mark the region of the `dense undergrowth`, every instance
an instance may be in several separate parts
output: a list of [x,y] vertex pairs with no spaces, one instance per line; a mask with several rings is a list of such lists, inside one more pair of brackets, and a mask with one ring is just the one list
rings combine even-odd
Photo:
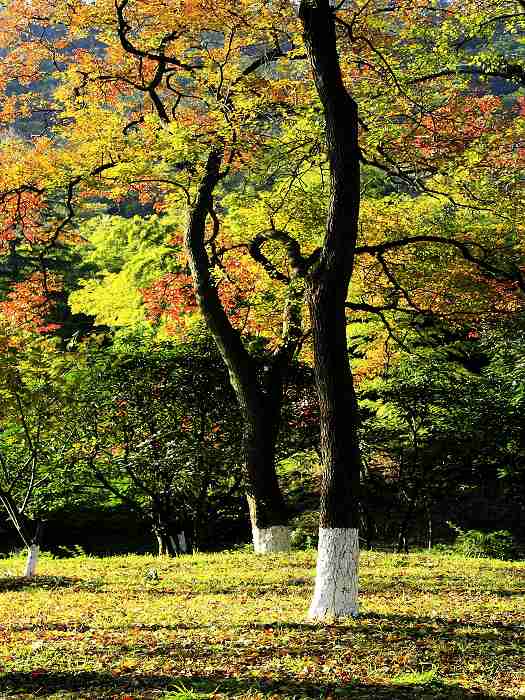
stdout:
[[240,698],[277,700],[311,698],[427,698],[525,697],[525,564],[437,555],[393,555],[367,551],[362,558],[362,615],[357,619],[331,625],[308,624],[304,618],[313,583],[314,551],[259,558],[249,553],[201,554],[174,559],[135,556],[104,558],[41,559],[40,575],[32,581],[17,577],[23,569],[22,559],[0,560],[0,698],[158,698],[174,700]]

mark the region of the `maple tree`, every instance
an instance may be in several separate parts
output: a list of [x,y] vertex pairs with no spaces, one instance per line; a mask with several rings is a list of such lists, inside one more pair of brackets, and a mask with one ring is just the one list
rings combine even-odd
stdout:
[[[42,107],[42,94],[31,87],[47,75],[58,81],[45,103],[44,133],[23,144],[7,139],[1,147],[8,166],[2,175],[1,194],[4,239],[34,241],[45,248],[76,237],[74,214],[98,198],[125,198],[131,192],[160,211],[188,210],[183,241],[198,307],[224,358],[244,418],[254,533],[286,524],[286,511],[275,473],[275,450],[284,379],[290,360],[304,342],[303,301],[308,305],[319,401],[323,468],[319,573],[312,617],[355,613],[357,592],[359,451],[357,406],[347,347],[347,314],[378,313],[390,329],[389,318],[448,305],[448,288],[429,289],[437,274],[453,272],[455,293],[487,284],[505,307],[523,287],[521,227],[522,200],[518,172],[523,156],[521,102],[487,97],[473,80],[495,75],[515,83],[524,80],[520,65],[502,54],[493,37],[497,25],[518,36],[524,11],[520,2],[423,2],[363,3],[304,0],[300,2],[187,2],[160,4],[100,1],[84,4],[18,2],[6,4],[2,37],[10,58],[2,67],[2,84],[21,83],[27,91],[4,96],[2,118],[9,125],[15,114],[36,114]],[[272,299],[272,314],[251,329],[265,336],[268,350],[262,366],[250,353],[240,331],[245,327],[247,298],[261,282]],[[365,203],[361,210],[361,164],[382,171],[407,192],[388,201]],[[154,307],[172,289],[174,308],[190,305],[176,290],[179,276],[156,283],[149,298]],[[413,233],[423,211],[436,213],[429,228]],[[447,229],[446,213],[452,211],[461,223]],[[281,333],[276,329],[276,317],[284,319]],[[232,221],[237,212],[243,226]]]
[[[250,381],[251,387],[241,387],[238,383],[238,392],[242,402],[245,406],[245,416],[248,412],[248,404],[252,403],[251,418],[246,418],[246,424],[252,428],[248,432],[247,442],[258,441],[258,448],[248,448],[252,456],[248,461],[248,470],[251,475],[252,489],[256,497],[252,504],[255,513],[257,502],[260,502],[260,515],[254,515],[254,523],[258,522],[262,526],[266,520],[276,519],[280,522],[286,522],[286,515],[282,497],[279,491],[275,475],[274,464],[274,450],[277,428],[276,421],[279,415],[282,390],[279,386],[283,381],[283,363],[286,364],[284,357],[288,360],[293,352],[293,348],[289,348],[286,342],[282,351],[272,364],[274,370],[272,378],[267,382],[275,387],[274,394],[271,400],[278,403],[270,410],[261,412],[255,417],[257,411],[255,406],[270,401],[261,387],[257,378],[258,364],[250,359],[246,353],[244,360],[249,362],[251,377]],[[198,158],[197,150],[199,143],[206,140],[206,129],[209,122],[212,126],[218,115],[208,110],[199,112],[183,106],[181,110],[182,114],[182,120],[172,120],[173,127],[171,135],[167,130],[163,133],[167,138],[167,142],[161,147],[162,151],[166,145],[172,150],[174,145],[171,139],[180,140],[180,132],[182,128],[191,130],[190,119],[195,122],[196,131],[195,136],[195,146],[185,153],[186,162],[191,158]],[[140,156],[137,160],[137,152],[132,150],[133,158],[133,163],[128,162],[125,154],[121,151],[118,158],[119,165],[111,160],[113,156],[109,156],[109,162],[93,168],[90,175],[99,175],[105,170],[111,170],[116,173],[121,166],[125,170],[128,166],[133,172],[123,178],[127,180],[126,189],[136,186],[142,196],[147,198],[148,184],[144,184],[142,170],[149,168],[150,162],[140,162]],[[95,97],[90,108],[86,109],[86,103],[82,104],[80,109],[73,104],[68,107],[73,109],[76,128],[81,127],[80,121],[85,125],[86,129],[96,124],[98,119],[107,117],[107,104],[114,111],[115,100],[110,98],[121,97],[120,89],[107,96],[106,111],[98,102],[100,95],[96,87],[97,95],[85,93],[83,100],[86,96],[90,100]],[[126,3],[117,8],[118,35],[120,39],[121,46],[124,50],[125,64],[133,63],[135,58],[139,59],[134,69],[142,76],[144,61],[148,59],[147,55],[142,55],[142,50],[136,48],[128,42],[127,36],[129,29],[124,14]],[[61,212],[56,212],[56,225],[52,235],[53,241],[66,230],[71,219],[73,198],[77,193],[75,188],[82,186],[81,197],[89,196],[91,183],[85,184],[77,174],[67,183],[69,212],[62,219]],[[90,62],[90,53],[74,50],[74,62],[69,72],[73,85],[66,86],[75,92],[76,88],[74,84],[78,77],[77,69],[84,60]],[[152,139],[157,143],[158,131],[158,119],[144,119],[137,120],[140,125],[143,121],[141,130],[150,132],[142,146],[148,148],[148,140]],[[169,122],[168,115],[154,89],[153,84],[144,92],[153,99],[153,103],[156,105],[160,121],[165,123]],[[106,131],[108,147],[112,153],[118,146],[114,138],[115,134],[111,132],[116,128],[121,130],[123,125],[119,126],[117,120],[111,119],[106,123],[111,125]],[[88,135],[86,130],[81,138],[82,145],[69,143],[74,149],[75,159],[79,156],[78,146],[88,157],[89,147],[89,141],[93,139],[94,133]],[[234,289],[226,293],[225,301],[231,307],[235,307],[237,303],[237,296]],[[69,28],[74,36],[75,31],[83,31],[77,26],[78,17],[73,16]],[[98,158],[101,134],[97,131],[93,157]],[[216,70],[218,65],[222,72],[224,66],[219,65],[215,57],[210,52],[209,57],[210,66]],[[166,184],[170,184],[169,179],[158,177],[160,173],[154,173],[151,182],[156,185],[164,180]],[[195,62],[185,65],[191,75],[200,67]],[[121,87],[121,83],[129,84],[129,78],[121,79],[117,70],[116,85]],[[130,139],[126,137],[121,139],[121,143],[126,150],[134,138]],[[118,114],[129,120],[129,105],[123,105],[124,115]],[[203,26],[196,21],[195,32],[199,37]],[[21,191],[17,193],[22,199],[29,194],[22,185]],[[261,459],[259,455],[265,452],[269,453],[263,456],[261,465],[257,466],[251,462]],[[193,15],[190,11],[185,15],[189,21],[189,26],[192,27]],[[46,225],[50,226],[51,217],[49,210],[46,210]],[[115,67],[112,63],[111,52],[107,52],[109,65],[114,71]],[[237,54],[242,45],[240,38],[235,41]],[[170,21],[181,17],[180,13],[175,12],[173,17],[169,17]],[[164,72],[164,59],[159,64],[159,71]],[[104,82],[114,80],[111,78],[97,76]],[[186,151],[188,146],[181,142],[181,150]],[[230,270],[235,266],[235,260],[229,263]],[[160,165],[161,172],[165,166],[170,167],[170,163]],[[217,95],[217,103],[220,104],[223,97]],[[188,193],[185,185],[180,185],[182,191]],[[131,177],[138,178],[139,185],[135,180],[130,182]],[[265,36],[265,29],[261,29],[261,35]],[[233,337],[234,332],[232,327],[229,334]],[[11,218],[12,228],[16,222]],[[172,36],[169,41],[180,37]],[[35,225],[32,220],[29,226],[33,227]],[[114,187],[111,195],[116,195]],[[5,197],[9,198],[11,193],[7,193]],[[67,149],[63,149],[62,153],[67,153]],[[221,18],[219,11],[217,21]],[[78,136],[82,131],[76,131]],[[36,206],[32,211],[34,216]],[[8,214],[7,207],[4,213]],[[151,64],[155,59],[150,59]],[[146,155],[149,159],[150,152]],[[173,64],[177,65],[177,59]],[[183,95],[179,95],[179,101]],[[142,158],[146,158],[145,152]],[[66,76],[69,71],[65,70]],[[245,76],[242,72],[240,77]],[[268,511],[265,516],[264,510]],[[87,117],[88,112],[92,113]],[[247,77],[250,71],[246,73]],[[87,139],[83,139],[87,135]]]
[[[331,167],[331,204],[327,221],[327,231],[321,255],[325,268],[313,273],[314,283],[310,292],[310,314],[314,331],[314,347],[317,353],[316,366],[321,406],[322,445],[325,452],[325,483],[321,506],[321,534],[326,536],[324,551],[321,542],[315,593],[310,614],[315,617],[356,613],[357,525],[358,512],[354,504],[358,478],[357,411],[347,353],[343,314],[356,254],[367,253],[376,258],[389,282],[412,308],[412,303],[386,262],[385,253],[419,243],[442,243],[459,247],[465,257],[483,268],[491,267],[490,262],[474,256],[466,243],[429,235],[400,237],[373,245],[358,246],[359,174],[360,150],[366,147],[366,138],[359,140],[359,118],[355,92],[350,94],[343,83],[336,46],[336,19],[328,3],[304,3],[300,5],[314,77],[324,109],[328,149]],[[459,149],[455,140],[441,139],[428,166],[418,153],[409,163],[413,176],[422,170],[430,180],[440,173],[450,175],[448,159],[460,152],[460,159],[468,149],[468,140],[460,139]],[[399,130],[391,123],[385,136],[391,138],[410,122],[410,131],[405,142],[406,153],[396,153],[393,161],[397,168],[401,158],[412,155],[412,143],[421,150],[421,143],[414,140],[421,128],[442,132],[443,128],[435,129],[434,113],[430,120],[419,117],[414,128],[413,109],[406,111]],[[386,60],[367,35],[363,39],[381,57],[392,77],[399,96],[406,97],[408,93],[399,84],[390,62]],[[351,24],[343,20],[350,42],[356,41],[355,23],[359,15],[355,11]],[[442,25],[434,13],[448,14],[448,9],[437,5],[429,8],[430,23]],[[353,478],[344,473],[349,454],[355,465]],[[356,416],[352,422],[353,431],[341,423],[344,413]],[[523,284],[521,269],[512,266],[511,276],[519,284]],[[468,132],[469,139],[479,136],[484,130],[474,128]],[[440,116],[441,106],[434,101],[434,111]],[[398,14],[398,5],[386,9]],[[417,65],[417,52],[413,51],[411,58]],[[380,145],[380,150],[388,157],[388,149]],[[399,174],[407,176],[406,166]],[[417,83],[424,82],[425,78],[417,78]],[[458,168],[458,161],[454,158],[454,167]],[[419,21],[426,19],[423,11]],[[418,95],[417,109],[422,100]],[[347,498],[342,497],[346,487]],[[452,5],[451,14],[457,9]]]

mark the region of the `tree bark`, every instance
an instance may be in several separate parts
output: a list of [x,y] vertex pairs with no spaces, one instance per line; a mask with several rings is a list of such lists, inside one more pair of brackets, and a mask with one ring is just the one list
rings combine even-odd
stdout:
[[335,618],[357,614],[359,541],[358,537],[360,461],[358,438],[358,411],[347,347],[346,328],[346,301],[354,264],[354,254],[358,231],[360,184],[357,105],[344,87],[337,52],[334,15],[328,0],[301,0],[300,9],[305,41],[317,90],[324,112],[326,141],[330,167],[330,200],[324,241],[319,259],[307,277],[307,296],[312,329],[316,381],[320,407],[321,448],[323,472],[321,492],[319,549],[315,591],[309,615],[312,619]]
[[280,420],[282,397],[282,381],[272,390],[273,394],[270,398],[259,380],[257,361],[251,357],[244,346],[239,332],[232,325],[222,305],[211,272],[211,266],[205,245],[206,219],[213,208],[213,193],[222,176],[220,171],[224,149],[217,147],[210,151],[195,203],[191,210],[185,236],[185,246],[198,304],[204,319],[218,347],[229,373],[230,381],[236,395],[244,423],[245,466],[248,479],[248,492],[255,544],[259,541],[257,531],[286,527],[289,515],[278,482],[275,467],[275,448]]
[[281,415],[274,415],[273,411],[280,413],[280,406],[269,400],[263,400],[260,410],[256,413],[250,412],[245,416],[246,426],[245,434],[246,468],[249,483],[247,496],[248,500],[254,547],[255,552],[261,554],[279,551],[290,551],[290,530],[287,524],[289,515],[278,482],[275,465],[276,442]]
[[246,418],[246,468],[249,479],[249,484],[247,496],[255,553],[262,554],[289,551],[291,546],[291,531],[288,525],[289,513],[278,483],[275,464],[276,446],[280,426],[283,388],[283,377],[278,376],[277,371],[271,371],[266,382],[267,386],[273,382],[263,401],[261,413],[256,416],[251,415]]
[[30,541],[27,550],[27,556],[24,577],[32,577],[36,575],[39,554],[40,552],[40,543],[42,538],[43,526],[43,521],[37,520],[35,524],[34,536]]

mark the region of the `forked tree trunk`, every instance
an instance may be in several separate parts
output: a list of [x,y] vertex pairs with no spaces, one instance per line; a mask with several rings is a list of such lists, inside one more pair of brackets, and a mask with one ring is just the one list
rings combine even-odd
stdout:
[[358,412],[347,348],[346,329],[346,301],[353,268],[358,228],[360,188],[357,105],[343,84],[337,51],[334,15],[329,0],[301,0],[300,17],[303,24],[304,36],[316,86],[324,111],[326,141],[330,167],[330,184],[331,192],[325,237],[318,261],[307,277],[307,293],[312,329],[316,381],[320,406],[321,449],[323,471],[321,496],[319,545],[315,591],[309,614],[310,619],[329,619],[358,614],[359,511],[358,500],[360,473],[360,457],[357,432]]
[[278,483],[275,465],[278,436],[282,421],[281,416],[286,375],[302,336],[301,320],[302,316],[303,291],[298,283],[299,270],[291,263],[291,280],[283,313],[282,345],[269,360],[261,384],[260,403],[254,413],[254,404],[245,414],[247,430],[246,443],[247,472],[249,477],[250,489],[247,495],[251,521],[254,552],[264,554],[290,551],[291,545],[291,529],[288,524],[289,512]]
[[276,403],[260,393],[258,401],[242,407],[245,421],[245,466],[248,479],[247,497],[249,509],[254,550],[256,554],[267,554],[289,551],[291,546],[291,531],[288,524],[289,513],[278,482],[275,460],[277,436],[280,422],[281,396]]
[[254,551],[259,554],[266,554],[289,551],[291,544],[291,531],[288,525],[289,514],[278,483],[275,465],[276,445],[280,422],[282,395],[282,387],[277,386],[279,379],[276,372],[272,372],[269,381],[274,381],[272,392],[263,396],[256,414],[253,410],[245,414],[246,433],[245,438],[246,468],[249,482],[247,497],[251,522]]
[[[254,550],[255,554],[269,554],[290,551],[291,543],[291,530],[286,521],[286,510],[283,506],[280,517],[276,512],[273,516],[265,509],[261,507],[262,501],[248,493],[247,495],[250,517]],[[275,523],[282,518],[284,523],[280,525]],[[260,518],[263,513],[265,517],[265,521]]]

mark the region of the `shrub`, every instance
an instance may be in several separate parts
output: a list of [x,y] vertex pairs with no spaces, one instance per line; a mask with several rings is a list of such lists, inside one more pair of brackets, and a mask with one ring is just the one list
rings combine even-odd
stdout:
[[294,519],[291,540],[292,548],[296,550],[304,550],[318,547],[318,533],[319,523],[317,513],[307,511]]
[[460,528],[449,523],[450,526],[458,533],[453,548],[454,551],[468,557],[479,558],[492,558],[504,560],[513,559],[516,555],[516,543],[511,533],[506,530],[501,530],[490,532],[485,532],[478,530],[471,530],[463,531]]

